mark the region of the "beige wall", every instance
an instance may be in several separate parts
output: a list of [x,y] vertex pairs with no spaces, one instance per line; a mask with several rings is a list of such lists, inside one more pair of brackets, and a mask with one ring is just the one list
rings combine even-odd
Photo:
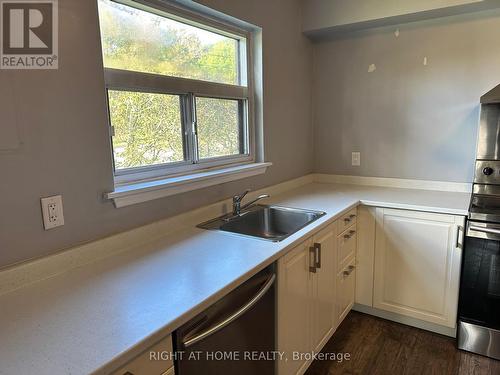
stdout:
[[[500,33],[500,14],[497,10],[473,15],[402,25],[398,39],[394,34],[395,28],[374,30],[314,45],[314,86],[313,91],[315,139],[315,170],[319,172],[371,176],[394,177],[465,182],[472,181],[480,96],[500,82],[500,45],[497,40]],[[361,151],[361,167],[351,167],[351,151]],[[368,73],[369,64],[376,64],[376,71]],[[428,61],[428,66],[423,65],[424,56]]]
[[[0,71],[0,84],[10,89],[0,91],[1,95],[13,95],[10,104],[0,103],[1,121],[8,119],[7,111],[15,116],[22,144],[14,151],[0,153],[0,206],[3,212],[0,216],[0,266],[48,254],[81,243],[144,224],[228,197],[246,188],[258,188],[303,175],[312,171],[312,138],[310,101],[312,58],[311,44],[300,32],[300,1],[291,0],[260,0],[202,1],[224,12],[262,26],[263,30],[265,159],[274,163],[266,175],[226,184],[121,209],[114,208],[111,202],[101,200],[102,193],[113,189],[109,140],[107,134],[103,75],[98,30],[96,0],[59,0],[60,62],[57,71]],[[49,231],[43,230],[39,198],[54,194],[63,194],[66,226]]]

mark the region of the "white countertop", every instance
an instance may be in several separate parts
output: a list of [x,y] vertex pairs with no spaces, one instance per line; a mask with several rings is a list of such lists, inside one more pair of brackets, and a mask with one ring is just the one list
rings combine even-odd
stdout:
[[374,206],[419,210],[461,215],[467,215],[470,194],[462,193],[337,184],[310,184],[274,197],[269,202],[288,206],[326,211],[326,215],[282,242],[276,243],[222,232],[201,230],[193,227],[154,241],[145,246],[109,257],[18,289],[0,297],[0,375],[32,374],[43,375],[106,373],[115,369],[171,332],[264,267],[275,261],[293,246],[349,209],[361,203]]

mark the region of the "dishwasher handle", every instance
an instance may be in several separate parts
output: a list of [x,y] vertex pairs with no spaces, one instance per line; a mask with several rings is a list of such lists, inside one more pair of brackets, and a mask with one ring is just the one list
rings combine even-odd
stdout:
[[242,307],[237,311],[225,319],[206,330],[199,334],[181,343],[187,348],[217,332],[231,323],[247,312],[249,310],[266,294],[271,287],[275,281],[277,275],[272,274],[269,278],[264,284],[257,294]]

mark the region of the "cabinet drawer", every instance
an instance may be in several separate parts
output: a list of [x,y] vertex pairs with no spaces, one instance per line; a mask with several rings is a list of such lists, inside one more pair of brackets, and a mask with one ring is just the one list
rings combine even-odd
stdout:
[[337,221],[337,234],[341,234],[343,232],[348,228],[357,222],[357,209],[355,208],[340,217]]
[[[120,369],[112,374],[115,375],[122,375],[126,374],[141,375],[141,374],[156,375],[173,374],[173,362],[170,357],[170,356],[173,351],[172,338],[170,335],[151,347],[128,363]],[[151,352],[155,353],[151,358],[150,355]]]
[[357,242],[357,234],[356,225],[354,224],[338,236],[337,241],[337,245],[338,249],[337,254],[337,270],[340,271],[345,267],[350,258],[354,256],[355,254]]

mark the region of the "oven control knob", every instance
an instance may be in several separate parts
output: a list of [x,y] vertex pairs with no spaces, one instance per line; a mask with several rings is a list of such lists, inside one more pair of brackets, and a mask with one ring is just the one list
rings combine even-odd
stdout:
[[490,167],[485,167],[482,172],[483,172],[483,174],[488,176],[492,174],[495,171]]

